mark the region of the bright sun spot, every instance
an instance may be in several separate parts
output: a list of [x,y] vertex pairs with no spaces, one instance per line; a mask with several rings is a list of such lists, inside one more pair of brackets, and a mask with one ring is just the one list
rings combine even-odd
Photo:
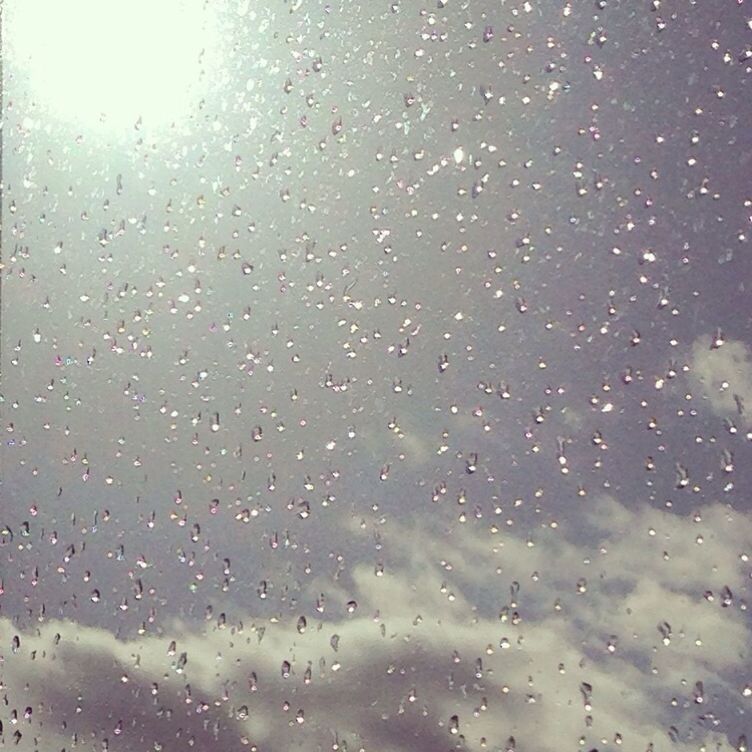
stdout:
[[167,125],[184,117],[207,88],[206,76],[218,51],[216,21],[210,9],[212,4],[197,0],[14,0],[5,3],[7,16],[5,34],[9,57],[21,75],[27,75],[32,97],[40,106],[60,117],[86,125],[102,124],[117,128],[132,126],[140,116],[147,125]]

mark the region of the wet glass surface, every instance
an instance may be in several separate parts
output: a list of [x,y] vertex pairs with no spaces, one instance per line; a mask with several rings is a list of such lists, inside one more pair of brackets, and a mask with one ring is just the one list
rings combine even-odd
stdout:
[[2,298],[0,549],[0,747],[27,750],[367,751],[745,750],[752,725],[752,626],[748,609],[752,563],[752,369],[750,315],[752,6],[741,1],[465,1],[114,2],[7,0],[3,3]]

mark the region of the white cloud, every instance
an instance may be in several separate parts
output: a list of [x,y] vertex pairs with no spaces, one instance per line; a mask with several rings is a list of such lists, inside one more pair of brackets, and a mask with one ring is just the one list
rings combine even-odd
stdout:
[[701,336],[694,342],[692,351],[691,374],[714,410],[720,415],[731,417],[741,415],[745,425],[752,425],[752,358],[746,344],[737,340],[727,340],[719,347],[713,347],[710,336]]
[[[703,509],[701,519],[683,518],[644,506],[632,511],[608,497],[583,507],[582,529],[543,528],[528,537],[506,530],[496,533],[460,525],[450,531],[424,526],[411,528],[401,519],[378,525],[385,571],[377,577],[373,563],[360,563],[352,572],[352,592],[330,590],[331,600],[355,598],[359,606],[352,616],[335,621],[317,621],[307,612],[308,627],[301,633],[294,617],[277,623],[245,617],[245,628],[209,626],[205,632],[174,622],[163,634],[121,641],[108,632],[65,622],[43,623],[35,634],[21,634],[21,648],[5,655],[3,677],[11,708],[35,707],[32,722],[17,724],[28,739],[69,739],[74,727],[82,737],[123,741],[122,749],[178,748],[192,734],[197,749],[243,749],[242,736],[260,749],[332,749],[336,739],[351,749],[378,750],[448,749],[462,737],[467,751],[504,750],[511,736],[520,750],[594,748],[695,750],[713,744],[728,745],[720,730],[696,722],[702,711],[740,713],[750,701],[742,696],[736,669],[749,663],[750,629],[740,598],[750,582],[750,563],[745,559],[752,536],[752,520],[717,504]],[[705,705],[696,704],[691,692],[699,680],[709,690]],[[734,604],[724,608],[720,597],[724,585],[736,594]],[[7,618],[0,626],[8,645],[13,629]],[[182,652],[189,658],[181,674],[175,668]],[[248,689],[252,671],[257,675],[258,690]],[[290,662],[290,677],[282,677],[283,660]],[[449,730],[454,715],[458,718],[458,734]],[[175,655],[167,654],[171,639],[177,642]],[[248,719],[239,719],[243,705],[248,707]],[[364,542],[375,531],[365,525]]]

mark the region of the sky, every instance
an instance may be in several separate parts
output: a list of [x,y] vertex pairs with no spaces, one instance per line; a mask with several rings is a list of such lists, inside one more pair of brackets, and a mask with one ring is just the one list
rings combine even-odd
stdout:
[[133,18],[114,0],[104,12],[77,0],[43,32],[44,2],[6,0],[3,11],[2,296],[0,407],[0,746],[27,751],[385,752],[746,751],[752,735],[752,503],[751,223],[752,7],[744,0],[325,2],[173,1]]

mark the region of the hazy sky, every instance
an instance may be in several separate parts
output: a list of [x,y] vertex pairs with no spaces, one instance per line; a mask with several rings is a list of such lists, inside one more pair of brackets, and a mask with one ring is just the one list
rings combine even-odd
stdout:
[[[5,0],[3,115],[1,477],[0,490],[0,746],[22,750],[438,752],[737,750],[752,740],[752,625],[748,611],[752,559],[752,339],[749,294],[752,205],[752,13],[744,0],[321,2],[196,2],[122,25],[103,15],[86,35],[56,19],[66,81],[44,84],[57,62],[14,17],[24,0]],[[160,67],[177,58],[181,39],[192,92],[181,100]],[[188,34],[196,12],[204,31]]]

